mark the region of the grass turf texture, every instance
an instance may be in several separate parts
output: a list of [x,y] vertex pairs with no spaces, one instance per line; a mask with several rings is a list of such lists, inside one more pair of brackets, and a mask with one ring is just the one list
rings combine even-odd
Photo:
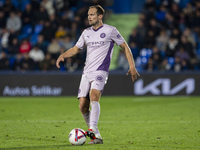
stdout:
[[168,150],[173,149],[186,149],[184,150],[200,149],[200,97],[107,97],[103,96],[101,99],[101,114],[99,124],[99,128],[104,140],[104,145],[88,145],[89,138],[83,146],[72,146],[68,140],[68,134],[73,128],[78,127],[86,130],[87,127],[83,120],[78,108],[79,102],[75,97],[16,97],[0,97],[0,149],[40,149],[59,149],[63,150],[78,149],[84,150],[93,149],[108,149],[119,150],[123,149],[146,150],[164,149]]

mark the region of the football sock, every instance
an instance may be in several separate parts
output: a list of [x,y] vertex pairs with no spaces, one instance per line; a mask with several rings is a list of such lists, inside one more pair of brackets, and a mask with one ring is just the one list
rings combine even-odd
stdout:
[[84,114],[82,114],[83,117],[89,129],[90,125],[90,111]]
[[92,101],[91,103],[91,107],[92,111],[91,109],[90,120],[90,129],[94,129],[93,130],[95,133],[97,138],[101,138],[101,135],[100,134],[97,126],[100,114],[100,106],[99,102],[95,101]]
[[98,129],[98,127],[96,127],[96,131],[95,134],[96,138],[102,139],[102,138]]

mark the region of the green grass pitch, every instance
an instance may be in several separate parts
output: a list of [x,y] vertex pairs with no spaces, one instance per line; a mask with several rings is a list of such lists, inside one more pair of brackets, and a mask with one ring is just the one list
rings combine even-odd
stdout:
[[76,97],[0,97],[0,149],[9,150],[14,149],[33,150],[31,149],[46,150],[53,149],[70,150],[74,149],[86,150],[90,149],[94,150],[99,149],[104,150],[125,150],[129,149],[138,150],[165,150],[178,149],[191,150],[200,149],[200,97],[189,97],[185,96],[181,97],[125,97],[110,97],[102,96],[100,103],[101,105],[101,112],[99,124],[99,128],[104,140],[104,145],[88,145],[89,138],[83,146],[72,146],[68,140],[68,134],[72,129],[77,127],[86,130],[87,127],[81,115],[78,107],[79,103]]

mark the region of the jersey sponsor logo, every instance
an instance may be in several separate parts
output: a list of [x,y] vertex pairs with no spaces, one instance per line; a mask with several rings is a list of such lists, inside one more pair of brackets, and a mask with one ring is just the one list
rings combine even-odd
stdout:
[[104,41],[93,41],[95,42],[91,42],[87,43],[87,46],[93,47],[94,46],[100,46],[104,44]]
[[101,38],[105,38],[106,34],[105,33],[101,33],[100,36]]
[[176,94],[184,89],[185,89],[185,93],[188,95],[195,91],[195,79],[191,78],[188,78],[178,84],[173,87],[171,87],[171,80],[168,78],[161,78],[157,79],[147,85],[144,85],[144,81],[145,80],[141,79],[135,82],[134,87],[134,94],[139,95],[144,95],[148,93],[151,93],[153,95],[174,95]]

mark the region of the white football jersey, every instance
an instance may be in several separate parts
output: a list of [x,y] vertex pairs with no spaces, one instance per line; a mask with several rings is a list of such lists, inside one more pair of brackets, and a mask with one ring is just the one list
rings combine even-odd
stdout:
[[111,60],[114,44],[115,43],[118,45],[123,44],[121,43],[125,42],[124,38],[120,35],[119,31],[114,27],[106,24],[104,24],[96,30],[91,27],[88,28],[84,30],[76,44],[76,45],[79,49],[83,49],[84,45],[88,46],[87,47],[87,53],[85,65],[83,73],[84,72],[85,73],[94,71],[98,70],[102,70],[108,72]]

